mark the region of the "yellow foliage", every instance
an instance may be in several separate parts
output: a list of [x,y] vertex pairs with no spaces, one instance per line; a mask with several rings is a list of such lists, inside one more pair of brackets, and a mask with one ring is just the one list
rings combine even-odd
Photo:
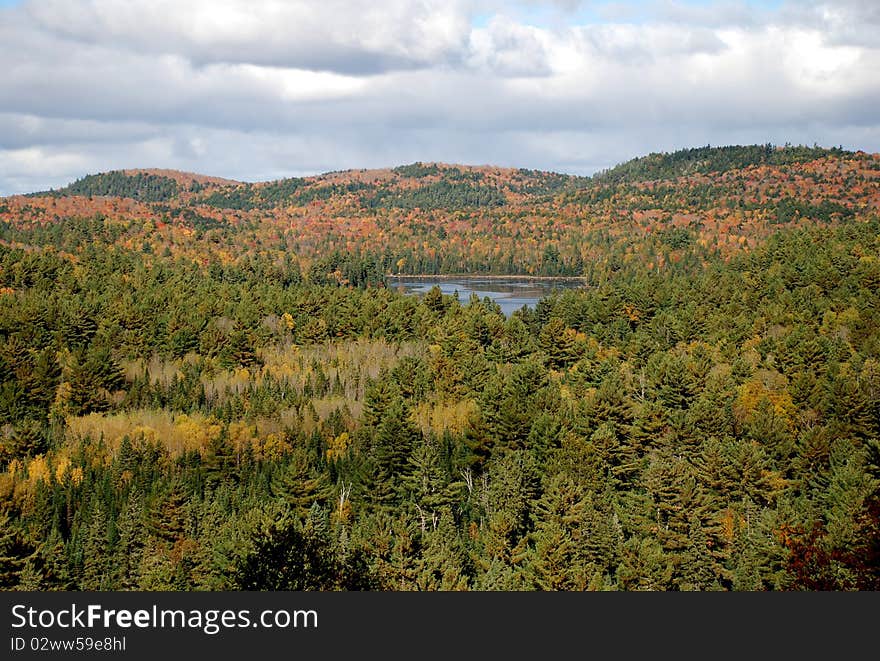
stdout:
[[139,438],[151,443],[158,443],[167,449],[173,455],[181,454],[187,451],[201,451],[214,439],[218,437],[223,427],[215,418],[207,418],[200,414],[175,414],[165,411],[132,411],[113,415],[90,414],[85,416],[67,418],[68,438],[75,439],[91,438],[96,439],[103,438],[106,446],[111,454],[117,451],[123,435],[133,439]]
[[292,446],[285,439],[283,434],[277,433],[269,433],[262,441],[258,450],[258,458],[274,460],[279,459],[292,450]]
[[789,481],[784,478],[778,471],[770,471],[764,470],[762,472],[762,476],[773,492],[783,492],[789,485]]
[[191,418],[184,414],[175,421],[173,432],[167,442],[170,442],[172,452],[182,453],[188,450],[202,450],[214,439],[218,437],[222,429],[221,425],[213,418],[205,419],[201,416]]
[[351,517],[352,511],[350,500],[346,500],[342,505],[335,508],[332,513],[332,520],[336,523],[346,524]]
[[32,484],[36,484],[40,482],[51,483],[51,470],[49,464],[44,455],[38,455],[29,462],[27,469],[28,475],[28,481]]
[[69,401],[72,395],[72,386],[66,380],[60,384],[56,390],[56,396],[54,402],[54,406],[63,410]]
[[241,421],[232,422],[228,429],[228,439],[238,451],[247,446],[252,449],[258,459],[278,459],[291,451],[292,447],[281,430],[283,425],[281,421],[265,419],[260,419],[252,423]]
[[[343,387],[343,394],[349,399],[361,400],[364,395],[363,386],[366,377],[374,378],[384,369],[393,368],[401,358],[414,355],[420,351],[420,345],[413,343],[393,345],[383,341],[359,339],[355,341],[345,341],[316,345],[305,348],[283,345],[261,349],[258,354],[263,363],[262,369],[250,378],[258,384],[267,377],[301,390],[313,374],[312,363],[322,365],[325,376],[331,380],[338,379]],[[213,395],[222,395],[224,388],[228,383],[228,377],[220,373],[212,379],[204,381],[209,398]],[[249,382],[241,381],[233,387],[245,387]]]
[[[739,395],[736,408],[741,417],[745,418],[754,413],[761,401],[766,400],[770,402],[776,415],[790,422],[796,410],[790,394],[786,391],[784,381],[775,383],[770,379],[752,380],[745,383],[739,388]],[[755,375],[759,377],[765,374],[779,374],[766,372]],[[783,375],[777,375],[783,379]]]
[[13,473],[7,472],[5,473],[0,473],[0,502],[7,502],[12,499],[16,485]]
[[21,470],[22,466],[20,460],[14,458],[9,464],[7,468],[7,473],[13,478],[15,478],[16,474]]
[[247,445],[252,445],[255,439],[256,429],[254,426],[242,421],[233,421],[228,428],[228,437],[233,446],[237,448]]
[[62,457],[58,462],[55,468],[55,478],[58,483],[63,483],[65,476],[67,472],[70,467],[70,460],[66,457]]
[[742,351],[754,351],[759,344],[763,341],[763,337],[761,335],[757,335],[745,340],[742,344]]
[[83,471],[82,467],[74,467],[70,472],[70,479],[71,483],[75,486],[79,486],[83,479]]
[[634,322],[638,322],[642,316],[642,312],[632,304],[626,303],[623,307],[623,313],[630,321]]
[[722,511],[721,522],[722,532],[724,539],[730,543],[734,541],[736,533],[737,527],[736,515],[733,509],[729,507]]
[[344,457],[348,450],[351,440],[349,435],[346,431],[342,433],[330,440],[326,452],[327,459],[331,461],[335,461]]
[[471,400],[466,399],[453,402],[440,401],[435,403],[423,402],[415,408],[413,416],[423,433],[433,432],[438,435],[448,430],[453,433],[462,433],[467,429],[478,410],[477,404]]
[[152,444],[159,441],[157,430],[151,427],[141,425],[134,427],[130,435],[130,438],[141,438],[145,441]]

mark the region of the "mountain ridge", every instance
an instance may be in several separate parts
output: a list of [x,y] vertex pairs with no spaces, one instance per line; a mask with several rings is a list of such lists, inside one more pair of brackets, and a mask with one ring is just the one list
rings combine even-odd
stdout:
[[[264,187],[290,182],[352,182],[371,183],[392,179],[396,176],[419,180],[449,173],[463,173],[475,175],[554,177],[581,184],[601,184],[663,180],[693,174],[721,173],[728,170],[760,165],[787,165],[806,162],[825,157],[869,157],[880,161],[880,153],[845,150],[839,147],[776,146],[768,143],[764,145],[734,145],[685,148],[669,152],[653,152],[627,160],[589,176],[584,176],[541,169],[520,168],[487,164],[476,165],[435,161],[421,161],[384,168],[355,168],[331,171],[299,177],[286,177],[261,181],[244,181],[194,172],[160,168],[133,168],[100,172],[86,175],[59,189],[24,194],[29,196],[81,194],[76,185],[82,182],[98,181],[114,175],[121,175],[133,178],[140,176],[170,179],[179,185],[196,183],[221,187]],[[99,191],[91,195],[102,195]]]
[[234,183],[182,173],[167,177],[155,170],[119,171],[86,177],[59,191],[0,200],[0,239],[32,246],[31,228],[86,222],[92,231],[106,231],[108,224],[126,229],[115,242],[123,247],[189,258],[201,263],[242,260],[269,252],[295,261],[318,280],[348,284],[379,282],[385,275],[454,273],[582,276],[591,270],[615,270],[639,259],[659,270],[678,260],[698,264],[716,254],[726,257],[754,247],[781,228],[860,222],[875,216],[880,208],[880,154],[820,148],[756,146],[699,148],[639,157],[591,179],[536,170],[419,162],[376,170],[350,170],[257,183]]

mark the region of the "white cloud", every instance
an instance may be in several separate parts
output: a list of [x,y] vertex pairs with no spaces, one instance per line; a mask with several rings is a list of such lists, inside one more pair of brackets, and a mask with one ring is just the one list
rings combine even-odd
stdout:
[[497,16],[489,23],[487,28],[473,30],[470,39],[470,54],[466,61],[468,65],[486,72],[503,76],[544,76],[551,73],[551,63],[549,59],[549,51],[556,36],[545,30],[516,23],[507,17]]
[[39,27],[73,40],[147,53],[172,53],[182,55],[199,64],[233,62],[352,73],[372,73],[389,69],[423,67],[457,57],[467,42],[470,24],[461,4],[455,0],[384,0],[380,3],[351,0],[163,0],[33,0],[27,4],[27,11]]
[[[880,25],[876,3],[793,3],[773,12],[726,1],[713,16],[706,8],[671,2],[655,3],[650,20],[586,23],[576,4],[546,5],[566,21],[540,26],[496,0],[340,2],[269,2],[138,0],[33,0],[20,9],[4,10],[0,39],[0,193],[48,187],[88,172],[124,167],[175,167],[235,178],[256,179],[351,167],[387,166],[421,159],[536,167],[585,173],[649,151],[702,144],[816,142],[880,151],[880,120],[874,111],[880,98],[880,33],[863,27]],[[482,26],[470,27],[470,15],[487,11],[495,16]],[[533,11],[538,2],[523,2],[520,7]]]
[[832,45],[849,45],[875,49],[880,48],[880,5],[874,0],[840,0],[830,1],[803,0],[803,2],[790,2],[783,15],[786,20],[820,32],[824,41]]
[[82,152],[72,152],[57,148],[28,147],[20,149],[0,149],[0,178],[6,194],[30,192],[35,190],[65,185],[71,175],[81,172],[88,165],[89,157]]

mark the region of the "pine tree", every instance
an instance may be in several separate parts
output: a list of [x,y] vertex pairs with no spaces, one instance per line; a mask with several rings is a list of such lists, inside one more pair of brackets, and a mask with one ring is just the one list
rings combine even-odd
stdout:
[[138,570],[140,565],[145,543],[143,506],[140,494],[136,491],[129,494],[125,509],[120,514],[116,524],[117,541],[113,553],[113,581],[115,589],[124,590],[132,590],[137,588],[138,582]]
[[14,589],[18,591],[40,591],[43,586],[43,577],[33,558],[27,558],[24,563],[19,575],[19,583]]
[[564,369],[576,362],[579,356],[574,334],[566,326],[563,320],[553,317],[543,326],[538,337],[538,344],[547,357],[547,363],[550,368],[556,370]]
[[81,589],[91,591],[107,590],[111,588],[111,558],[108,534],[108,522],[104,508],[100,502],[96,502],[92,507],[83,547],[83,568],[79,583]]
[[467,556],[451,511],[449,507],[443,507],[436,517],[437,524],[422,534],[423,541],[416,572],[416,584],[420,590],[440,591],[451,591],[468,590],[469,578],[467,574]]
[[373,503],[382,506],[392,505],[400,501],[405,479],[411,468],[410,457],[413,448],[420,439],[420,432],[410,420],[408,411],[402,400],[397,400],[384,411],[376,431],[368,459],[372,470],[369,476],[369,497]]
[[624,537],[624,533],[615,503],[614,490],[607,482],[602,492],[590,491],[585,494],[584,503],[583,524],[579,535],[581,552],[585,566],[595,568],[591,583],[596,583],[595,574],[608,578],[607,582],[603,577],[602,584],[610,582],[620,561]]
[[539,481],[533,457],[527,451],[519,450],[506,453],[490,465],[486,485],[478,496],[482,503],[486,519],[484,534],[484,541],[489,558],[498,558],[508,563],[517,563],[526,552],[531,523],[531,508],[539,490]]
[[173,545],[184,538],[186,530],[186,509],[187,498],[183,483],[178,479],[173,482],[157,500],[148,511],[146,527],[150,534],[154,537],[168,545]]
[[204,467],[206,487],[213,488],[224,482],[235,482],[237,477],[236,455],[235,450],[228,437],[228,427],[224,427],[220,433],[211,437],[205,450],[205,455],[202,462]]
[[34,571],[38,576],[41,590],[61,590],[68,591],[75,588],[74,582],[71,576],[64,542],[57,528],[53,528],[37,549],[37,555],[34,561]]
[[617,579],[622,589],[626,590],[649,591],[663,591],[670,590],[672,586],[673,568],[673,561],[663,550],[661,544],[655,540],[647,537],[637,537],[633,536],[622,545],[621,562],[617,570]]
[[692,513],[689,521],[688,544],[682,556],[679,584],[679,588],[684,591],[702,591],[720,589],[721,585],[718,580],[721,569],[713,556],[711,549],[712,542],[706,534],[698,517]]
[[438,441],[431,439],[425,439],[418,443],[409,459],[410,466],[409,471],[403,478],[402,485],[407,497],[414,506],[421,521],[421,529],[424,534],[430,520],[432,526],[437,520],[441,509],[449,508],[460,501],[464,485],[461,481],[451,481],[442,463],[442,458]]
[[368,568],[361,562],[358,554],[350,554],[344,563],[337,553],[332,540],[323,526],[316,526],[314,520],[307,520],[305,525],[294,519],[283,516],[276,520],[266,520],[254,533],[250,550],[238,559],[232,577],[236,589],[249,590],[350,590],[369,589],[373,584]]
[[136,573],[138,580],[137,589],[144,591],[175,591],[175,569],[166,546],[156,539],[147,539]]
[[0,588],[10,589],[19,583],[19,575],[23,568],[28,555],[19,531],[14,527],[8,514],[0,514]]
[[325,488],[326,476],[322,474],[315,474],[309,464],[308,456],[304,448],[296,448],[290,455],[286,464],[281,470],[273,475],[272,482],[272,492],[286,503],[297,516],[304,517],[313,505],[324,500],[327,489]]
[[586,505],[582,488],[562,474],[551,478],[534,510],[535,529],[532,535],[534,545],[527,572],[537,588],[544,590],[584,590],[588,584],[589,574],[583,553],[583,540],[581,536],[583,531]]

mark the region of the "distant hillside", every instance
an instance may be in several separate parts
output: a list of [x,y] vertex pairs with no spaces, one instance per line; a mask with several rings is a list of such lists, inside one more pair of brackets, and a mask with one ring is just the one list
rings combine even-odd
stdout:
[[633,159],[595,175],[592,180],[599,183],[616,183],[670,179],[695,174],[719,173],[755,165],[773,165],[780,166],[806,162],[825,157],[853,156],[853,152],[835,148],[828,149],[817,147],[793,146],[776,147],[768,144],[762,145],[713,147],[709,146],[679,150],[671,153],[654,153]]
[[35,196],[46,194],[60,196],[70,195],[81,196],[107,196],[131,198],[147,202],[158,202],[167,201],[177,196],[180,188],[176,181],[168,177],[140,172],[133,174],[128,174],[123,171],[112,171],[106,173],[87,175],[58,190],[33,194]]
[[122,171],[125,175],[131,176],[141,174],[160,176],[172,179],[185,188],[189,188],[193,182],[206,185],[210,184],[224,186],[241,184],[241,182],[231,179],[208,175],[169,169],[160,169],[154,168],[148,169],[139,168],[135,169],[127,169]]
[[105,196],[135,199],[144,202],[166,202],[175,198],[184,193],[197,193],[221,185],[234,185],[238,183],[231,180],[171,170],[132,169],[87,175],[58,190],[35,193],[31,196],[51,195],[60,196]]
[[346,197],[357,200],[366,208],[440,210],[451,211],[482,208],[502,207],[518,195],[546,195],[571,187],[581,178],[561,174],[531,170],[416,162],[388,170],[354,170],[330,173],[314,177],[281,179],[277,181],[224,187],[202,197],[201,202],[212,207],[241,210],[268,209],[300,205]]
[[418,162],[383,170],[346,170],[310,177],[295,177],[266,182],[250,183],[172,170],[146,169],[121,170],[88,175],[58,190],[34,193],[30,196],[106,196],[135,199],[144,202],[166,202],[181,196],[218,209],[250,210],[302,205],[353,194],[365,207],[456,211],[461,209],[504,206],[514,195],[543,196],[598,186],[667,180],[701,174],[717,174],[757,166],[787,166],[806,163],[824,158],[852,158],[857,153],[837,148],[764,145],[687,148],[669,153],[653,153],[630,160],[588,178],[535,170]]
[[[591,178],[524,169],[418,162],[387,169],[358,169],[258,183],[244,183],[172,171],[132,170],[89,175],[56,192],[5,198],[0,205],[0,241],[22,246],[47,245],[74,254],[100,230],[121,249],[188,258],[203,264],[215,259],[232,262],[272,253],[279,260],[296,260],[305,276],[316,282],[352,285],[381,282],[387,274],[438,274],[461,273],[591,277],[598,280],[638,263],[660,270],[677,263],[695,269],[715,255],[727,259],[741,251],[753,249],[779,229],[863,222],[875,217],[880,207],[880,155],[814,147],[751,146],[703,147],[641,157]],[[70,231],[74,223],[86,223],[79,232]]]

